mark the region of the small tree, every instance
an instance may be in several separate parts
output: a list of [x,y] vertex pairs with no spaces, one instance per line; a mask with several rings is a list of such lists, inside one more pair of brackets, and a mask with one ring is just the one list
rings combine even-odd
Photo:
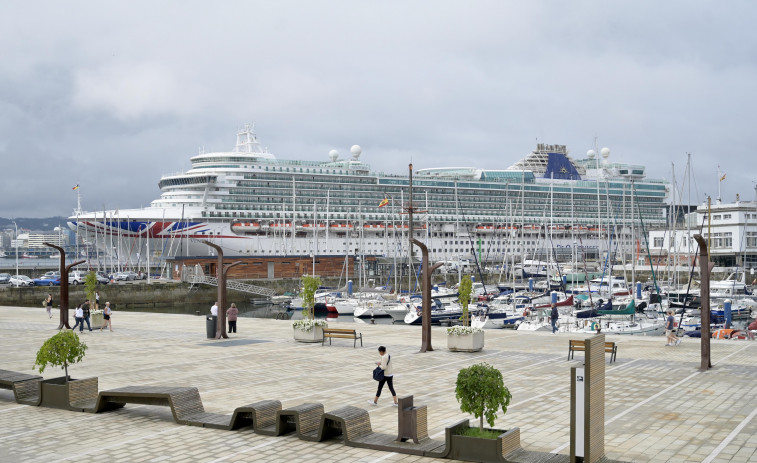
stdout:
[[301,280],[303,287],[303,318],[313,319],[314,317],[315,293],[322,283],[319,277],[304,275]]
[[93,310],[97,308],[95,305],[95,294],[98,282],[96,275],[94,271],[90,271],[85,277],[84,282],[86,297],[89,302],[90,308]]
[[494,422],[498,409],[502,409],[503,415],[506,411],[511,399],[511,395],[508,389],[504,384],[501,372],[487,363],[481,363],[459,371],[456,383],[456,398],[460,404],[461,411],[472,414],[480,420],[479,429],[483,430],[484,416],[489,426],[494,426]]
[[64,369],[66,381],[68,381],[69,377],[67,369],[68,365],[77,363],[81,361],[85,354],[87,347],[79,338],[77,334],[72,331],[62,330],[45,341],[39,350],[36,358],[35,365],[41,374],[48,365],[59,366]]
[[469,316],[468,307],[470,303],[471,299],[472,289],[472,281],[470,276],[466,274],[461,280],[458,286],[458,300],[462,307],[462,314],[463,326],[469,326]]

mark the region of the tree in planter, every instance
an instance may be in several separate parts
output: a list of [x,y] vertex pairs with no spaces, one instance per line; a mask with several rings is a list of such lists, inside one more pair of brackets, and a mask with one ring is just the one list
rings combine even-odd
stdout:
[[42,373],[48,365],[58,366],[64,369],[66,382],[69,378],[67,369],[69,364],[79,363],[84,357],[87,347],[73,331],[61,330],[55,335],[46,340],[38,351],[34,367],[38,367],[38,371]]
[[489,426],[493,426],[499,407],[505,414],[512,397],[509,390],[504,384],[501,372],[487,363],[481,363],[460,370],[456,382],[456,398],[460,404],[461,411],[472,414],[479,419],[479,430],[483,431],[484,416]]
[[303,285],[303,319],[314,319],[315,293],[322,283],[319,277],[304,275],[301,280]]
[[85,292],[87,301],[89,301],[90,306],[93,310],[96,308],[95,303],[95,294],[97,287],[98,282],[96,275],[94,271],[90,271],[85,277],[84,282]]
[[472,281],[470,276],[466,274],[461,280],[458,286],[458,300],[462,307],[462,316],[463,326],[469,326],[469,316],[468,307],[470,303],[471,299],[472,289]]

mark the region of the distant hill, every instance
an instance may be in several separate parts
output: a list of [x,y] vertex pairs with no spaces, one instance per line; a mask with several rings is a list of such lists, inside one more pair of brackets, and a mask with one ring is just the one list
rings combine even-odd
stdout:
[[9,219],[0,217],[0,230],[11,228],[14,228],[13,219],[19,228],[34,231],[49,231],[58,226],[66,227],[67,218],[62,216],[55,216],[57,217],[37,218],[21,218]]

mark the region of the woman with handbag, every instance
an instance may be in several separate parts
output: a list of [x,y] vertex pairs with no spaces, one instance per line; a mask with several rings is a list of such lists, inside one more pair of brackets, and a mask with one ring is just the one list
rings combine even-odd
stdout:
[[380,361],[376,363],[377,367],[374,371],[374,379],[379,382],[375,398],[369,401],[372,405],[376,406],[385,383],[387,384],[392,396],[394,402],[393,405],[398,406],[397,396],[393,387],[393,367],[391,361],[391,356],[387,354],[385,346],[381,346],[377,349],[380,355]]

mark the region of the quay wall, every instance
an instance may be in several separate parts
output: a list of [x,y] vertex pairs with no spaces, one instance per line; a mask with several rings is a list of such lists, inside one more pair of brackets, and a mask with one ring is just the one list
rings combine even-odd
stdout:
[[[114,307],[131,308],[147,308],[159,305],[204,304],[210,306],[217,298],[217,287],[205,285],[197,285],[193,287],[189,284],[176,281],[164,281],[158,280],[148,285],[144,282],[115,283],[98,286],[101,302],[110,301]],[[53,295],[55,306],[59,304],[59,287],[12,287],[8,285],[0,285],[0,306],[41,307],[41,302],[49,292]],[[257,286],[273,289],[276,294],[297,293],[300,287],[300,278],[281,278],[283,279],[244,280]],[[227,299],[229,303],[245,306],[259,296],[227,289]],[[83,285],[69,285],[69,302],[72,307],[86,298]],[[433,284],[438,284],[444,281],[449,286],[456,284],[458,280],[458,275],[443,275],[433,274]],[[406,291],[409,283],[412,291],[420,291],[414,287],[415,281],[409,282],[406,277],[399,282],[401,291]],[[338,278],[322,278],[322,285],[335,288],[340,282]],[[651,273],[636,273],[637,281],[644,282],[651,278]],[[495,277],[491,276],[492,283],[487,282],[487,290],[491,284],[491,289],[496,291]],[[358,285],[355,280],[353,288],[357,291]],[[386,280],[379,283],[377,278],[377,284],[384,284]],[[343,279],[340,284],[345,285]]]

